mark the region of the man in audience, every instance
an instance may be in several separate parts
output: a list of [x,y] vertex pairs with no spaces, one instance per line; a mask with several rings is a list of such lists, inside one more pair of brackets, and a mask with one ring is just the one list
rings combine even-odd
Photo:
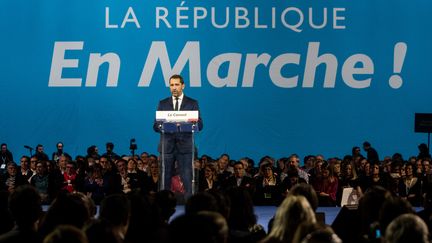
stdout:
[[41,199],[37,190],[33,186],[27,185],[18,187],[10,196],[9,199],[9,208],[15,221],[16,226],[10,231],[0,236],[0,243],[10,243],[33,242],[37,243],[42,242],[42,240],[37,233],[37,222],[42,212]]

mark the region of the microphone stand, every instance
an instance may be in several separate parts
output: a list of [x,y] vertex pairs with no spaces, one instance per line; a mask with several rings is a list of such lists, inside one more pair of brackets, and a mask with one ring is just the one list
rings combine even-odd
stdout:
[[30,154],[30,158],[31,157],[34,155],[32,154],[33,148],[32,147],[25,145],[24,148],[28,149]]

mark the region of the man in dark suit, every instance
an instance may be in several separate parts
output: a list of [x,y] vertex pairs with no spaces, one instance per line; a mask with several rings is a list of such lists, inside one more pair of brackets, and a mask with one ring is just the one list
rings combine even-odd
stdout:
[[240,188],[245,190],[249,192],[251,197],[253,197],[255,193],[256,188],[256,184],[254,179],[250,177],[245,175],[245,171],[243,163],[241,161],[237,161],[234,165],[234,174],[227,178],[223,186],[227,192],[228,191],[236,188]]
[[[153,128],[155,131],[161,133],[161,137],[158,150],[161,154],[163,154],[165,170],[164,187],[169,190],[171,185],[171,178],[174,174],[175,169],[174,164],[176,161],[179,168],[181,178],[184,185],[186,195],[190,195],[192,192],[192,163],[194,146],[193,143],[193,133],[189,131],[181,131],[181,124],[173,124],[177,126],[174,132],[172,131],[166,131],[162,134],[162,122],[155,120]],[[200,115],[198,103],[197,101],[184,95],[183,91],[185,86],[182,76],[178,75],[174,75],[170,77],[169,81],[171,96],[159,102],[157,110],[160,111],[172,111],[176,110],[185,111],[198,111],[199,117],[197,124],[198,130],[202,130],[203,124]],[[162,145],[164,149],[162,150]]]

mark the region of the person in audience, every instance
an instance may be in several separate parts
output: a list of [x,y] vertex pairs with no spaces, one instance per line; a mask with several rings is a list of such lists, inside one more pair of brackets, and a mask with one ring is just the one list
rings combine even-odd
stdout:
[[362,196],[363,192],[360,186],[360,180],[358,176],[357,172],[355,168],[354,163],[351,159],[347,159],[342,165],[342,179],[337,183],[341,185],[339,187],[338,185],[337,201],[337,205],[340,205],[342,194],[344,188],[352,188],[356,191],[357,195]]
[[229,234],[229,228],[225,219],[220,213],[208,211],[201,211],[194,214],[185,214],[181,215],[173,220],[173,221],[169,226],[169,230],[170,242],[174,243],[177,242],[185,242],[198,243],[202,242],[215,243],[224,243],[231,242],[228,240]]
[[233,188],[241,188],[246,190],[250,193],[251,197],[254,195],[256,186],[255,184],[255,180],[253,178],[245,176],[245,172],[244,170],[243,163],[237,161],[234,165],[234,174],[228,178],[226,180],[224,187],[225,190],[228,191]]
[[36,167],[36,173],[31,179],[30,184],[34,186],[36,188],[40,195],[42,204],[48,204],[51,202],[52,198],[51,199],[52,194],[50,190],[52,190],[52,181],[50,181],[50,177],[47,171],[46,165],[46,161],[38,161]]
[[110,142],[107,142],[106,145],[106,152],[103,154],[101,155],[112,161],[115,161],[121,158],[120,157],[117,153],[114,152],[114,143]]
[[217,168],[215,164],[211,163],[208,163],[204,165],[204,167],[203,171],[204,171],[203,175],[199,177],[198,191],[201,192],[207,191],[213,189],[220,189],[220,182],[218,181],[217,174]]
[[319,199],[319,206],[326,207],[332,206],[336,206],[336,197],[338,186],[338,180],[336,176],[334,176],[334,174],[333,167],[326,163],[325,162],[322,166],[321,172],[321,176],[315,180],[314,181],[314,188],[318,195]]
[[[299,177],[298,170],[297,166],[292,165],[288,165],[287,168],[287,175],[284,180],[280,183],[280,187],[279,191],[280,191],[282,197],[281,200],[283,200],[289,192],[295,185],[300,184],[307,184],[305,180],[304,179]],[[315,179],[311,178],[311,182]]]
[[131,180],[128,173],[127,172],[127,162],[124,158],[117,160],[116,164],[118,173],[121,179],[121,191],[126,194],[130,192],[134,189],[138,187],[138,184],[135,184],[135,181]]
[[[37,230],[37,222],[42,214],[41,199],[37,190],[33,186],[29,185],[24,185],[16,188],[11,194],[9,198],[8,206],[11,213],[15,222],[15,227],[10,231],[0,236],[0,242],[3,243],[33,242],[38,243],[42,242],[42,238],[38,235]],[[3,217],[1,220],[5,220]]]
[[256,242],[264,238],[266,234],[263,226],[257,222],[257,217],[255,214],[255,210],[253,206],[253,202],[251,194],[244,188],[238,187],[234,187],[226,191],[230,201],[230,212],[227,220],[230,232],[228,242]]
[[141,162],[142,160],[142,165],[140,165],[139,161],[138,164],[138,168],[142,170],[143,171],[148,173],[149,172],[148,168],[150,160],[150,157],[148,152],[142,152],[140,156]]
[[126,195],[130,203],[130,215],[128,227],[125,236],[125,242],[132,243],[150,242],[153,243],[162,242],[166,242],[168,238],[167,233],[167,226],[163,220],[160,213],[159,209],[157,205],[151,202],[150,198],[142,194],[138,189]]
[[222,154],[219,158],[216,163],[217,164],[218,178],[219,181],[224,182],[232,175],[232,171],[229,168],[229,155],[227,154]]
[[276,205],[280,202],[281,198],[280,186],[281,182],[278,176],[273,170],[274,168],[270,162],[263,162],[260,166],[260,171],[259,176],[255,178],[256,190],[254,194],[254,201],[256,205]]
[[91,145],[91,146],[87,148],[87,152],[86,159],[91,158],[95,160],[99,160],[100,157],[98,149],[99,148],[95,145]]
[[379,164],[372,164],[371,168],[371,173],[370,177],[365,180],[365,184],[363,184],[363,186],[362,191],[366,191],[369,188],[373,186],[380,186],[384,187],[386,186],[386,182],[384,181],[384,177],[382,176],[381,167],[380,168]]
[[[295,166],[297,168],[299,177],[300,178],[304,179],[307,182],[305,183],[309,183],[309,174],[299,167],[300,161],[300,159],[298,155],[294,154],[292,154],[288,159],[290,165]],[[318,162],[318,157],[317,160]],[[315,165],[317,165],[316,163]]]
[[44,146],[42,144],[38,144],[35,149],[36,150],[35,155],[38,159],[39,160],[48,161],[49,159],[48,155],[44,152]]
[[36,155],[34,155],[30,157],[30,163],[29,165],[31,172],[32,170],[33,176],[36,172],[36,162],[39,161]]
[[67,157],[63,155],[60,155],[57,162],[57,166],[63,176],[66,171],[67,165],[67,164],[72,160]]
[[254,174],[252,174],[253,170],[253,168],[251,169],[248,167],[250,166],[249,162],[250,158],[246,157],[244,157],[239,160],[240,161],[243,163],[245,170],[245,175],[251,177],[253,177]]
[[64,144],[62,142],[58,142],[56,145],[56,150],[57,151],[53,152],[52,156],[52,160],[57,162],[59,160],[60,156],[64,156],[69,158],[71,160],[72,157],[68,154],[69,153],[64,152]]
[[68,190],[66,191],[70,192],[76,191],[76,180],[77,182],[76,164],[72,161],[68,161],[66,166],[66,170],[64,174],[63,175],[64,180],[63,183],[63,190]]
[[71,225],[59,225],[59,226],[46,236],[43,242],[44,243],[87,243],[89,242],[84,232],[76,227]]
[[418,159],[424,159],[426,158],[431,159],[431,155],[429,151],[428,145],[424,143],[421,143],[418,147],[419,152],[417,156]]
[[356,146],[355,145],[352,149],[352,154],[351,152],[352,157],[363,157],[362,153],[361,155],[361,151],[360,147]]
[[[301,241],[297,241],[297,239],[296,239],[292,242],[296,243],[342,243],[342,241],[339,237],[333,230],[330,226],[324,225],[320,225],[315,229],[311,230]],[[297,236],[297,231],[296,234]]]
[[30,161],[30,157],[26,156],[22,156],[20,159],[20,165],[18,168],[18,173],[20,173],[24,179],[30,182],[30,178],[33,176],[33,172],[30,169],[29,165]]
[[126,195],[118,194],[114,194],[106,197],[102,200],[100,207],[99,219],[107,221],[112,227],[113,232],[120,240],[125,240],[125,236],[128,230],[131,213],[131,204],[129,200]]
[[185,213],[188,214],[194,214],[200,211],[211,211],[218,212],[219,208],[218,209],[218,204],[216,199],[211,193],[205,192],[197,192],[199,193],[194,194],[189,198],[187,200],[185,206]]
[[124,240],[116,233],[118,232],[114,232],[114,228],[111,224],[111,223],[106,220],[96,219],[98,220],[96,220],[92,222],[84,228],[84,231],[87,237],[89,243],[124,243]]
[[137,162],[135,158],[129,158],[127,164],[127,176],[129,177],[129,181],[132,190],[139,189],[143,191],[143,192],[147,192],[147,187],[148,181],[149,179],[147,174],[138,169],[137,164]]
[[[302,196],[306,198],[315,214],[317,215],[316,211],[318,207],[319,202],[318,200],[318,196],[315,190],[312,185],[304,183],[300,183],[292,187],[287,196],[290,195],[298,196]],[[270,232],[273,226],[274,220],[274,216],[269,220],[268,225],[268,232]]]
[[305,156],[303,160],[304,164],[305,165],[301,167],[305,172],[309,174],[309,171],[313,169],[315,167],[316,157],[313,155],[308,155],[306,156]]
[[106,195],[105,186],[104,180],[102,172],[102,168],[100,164],[95,164],[94,166],[89,169],[89,172],[86,177],[84,181],[83,190],[86,194],[89,197],[93,200],[95,204],[99,205],[100,203]]
[[421,218],[413,214],[404,214],[399,216],[390,223],[387,229],[384,240],[385,243],[402,243],[409,242],[428,243],[429,241],[428,237],[429,233],[428,229],[426,225]]
[[160,177],[160,173],[159,162],[155,160],[151,160],[149,164],[149,169],[148,186],[148,190],[150,194],[154,194],[158,192],[160,187],[159,186],[160,181],[161,183]]
[[[387,198],[380,208],[379,212],[378,225],[380,232],[379,234],[382,236],[385,235],[388,226],[391,222],[393,220],[400,215],[405,214],[415,214],[413,207],[408,201],[399,197],[392,196],[392,197]],[[377,231],[372,229],[368,232],[375,233]],[[376,238],[376,234],[374,237],[372,234],[372,239]],[[374,225],[372,222],[372,226]]]
[[168,190],[160,190],[162,191],[158,191],[155,195],[155,204],[158,208],[160,215],[165,226],[167,226],[169,222],[171,217],[173,216],[176,211],[177,201],[177,199],[172,191]]
[[367,141],[366,140],[363,144],[363,148],[364,150],[367,154],[367,160],[371,163],[378,163],[380,162],[378,153],[377,153],[376,149],[372,147],[370,143]]
[[88,223],[91,222],[91,217],[90,213],[92,210],[88,208],[89,204],[84,200],[82,196],[75,193],[70,193],[66,191],[61,191],[55,199],[54,199],[40,223],[39,230],[39,234],[44,238],[58,226],[61,225],[71,225],[81,229]]
[[9,162],[13,162],[13,154],[9,150],[6,143],[2,143],[1,145],[0,156],[0,164],[2,167],[7,165]]
[[11,230],[14,226],[14,220],[10,212],[10,210],[8,204],[9,193],[5,191],[0,191],[0,235],[1,235]]
[[7,169],[5,174],[0,175],[0,191],[6,191],[10,193],[12,193],[17,187],[21,185],[28,184],[28,182],[18,171],[18,167],[15,162],[9,162],[6,166]]
[[277,210],[275,215],[274,220],[273,226],[268,234],[260,243],[292,242],[297,229],[301,223],[316,223],[315,214],[306,198],[302,196],[288,195],[284,200]]
[[101,170],[104,188],[105,194],[108,195],[119,193],[122,191],[121,182],[121,177],[118,172],[116,165],[113,161],[109,160],[106,156],[101,156],[99,163],[101,167]]
[[401,179],[399,183],[399,190],[398,190],[400,197],[409,201],[412,205],[417,207],[421,205],[422,201],[421,189],[421,180],[414,176],[413,171],[414,173],[413,165],[411,164],[406,164],[405,169],[405,178]]

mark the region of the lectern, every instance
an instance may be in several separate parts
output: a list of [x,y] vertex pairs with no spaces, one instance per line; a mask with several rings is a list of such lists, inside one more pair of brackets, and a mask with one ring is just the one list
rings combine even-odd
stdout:
[[158,122],[161,133],[161,155],[160,166],[161,178],[159,186],[161,190],[169,188],[172,185],[165,185],[165,177],[170,175],[166,175],[166,161],[165,154],[175,146],[190,146],[190,148],[186,148],[187,151],[191,151],[191,181],[183,181],[183,183],[190,183],[193,195],[196,191],[195,178],[195,171],[193,167],[195,150],[195,145],[194,136],[199,130],[198,123],[199,115],[199,111],[156,111],[156,121]]

